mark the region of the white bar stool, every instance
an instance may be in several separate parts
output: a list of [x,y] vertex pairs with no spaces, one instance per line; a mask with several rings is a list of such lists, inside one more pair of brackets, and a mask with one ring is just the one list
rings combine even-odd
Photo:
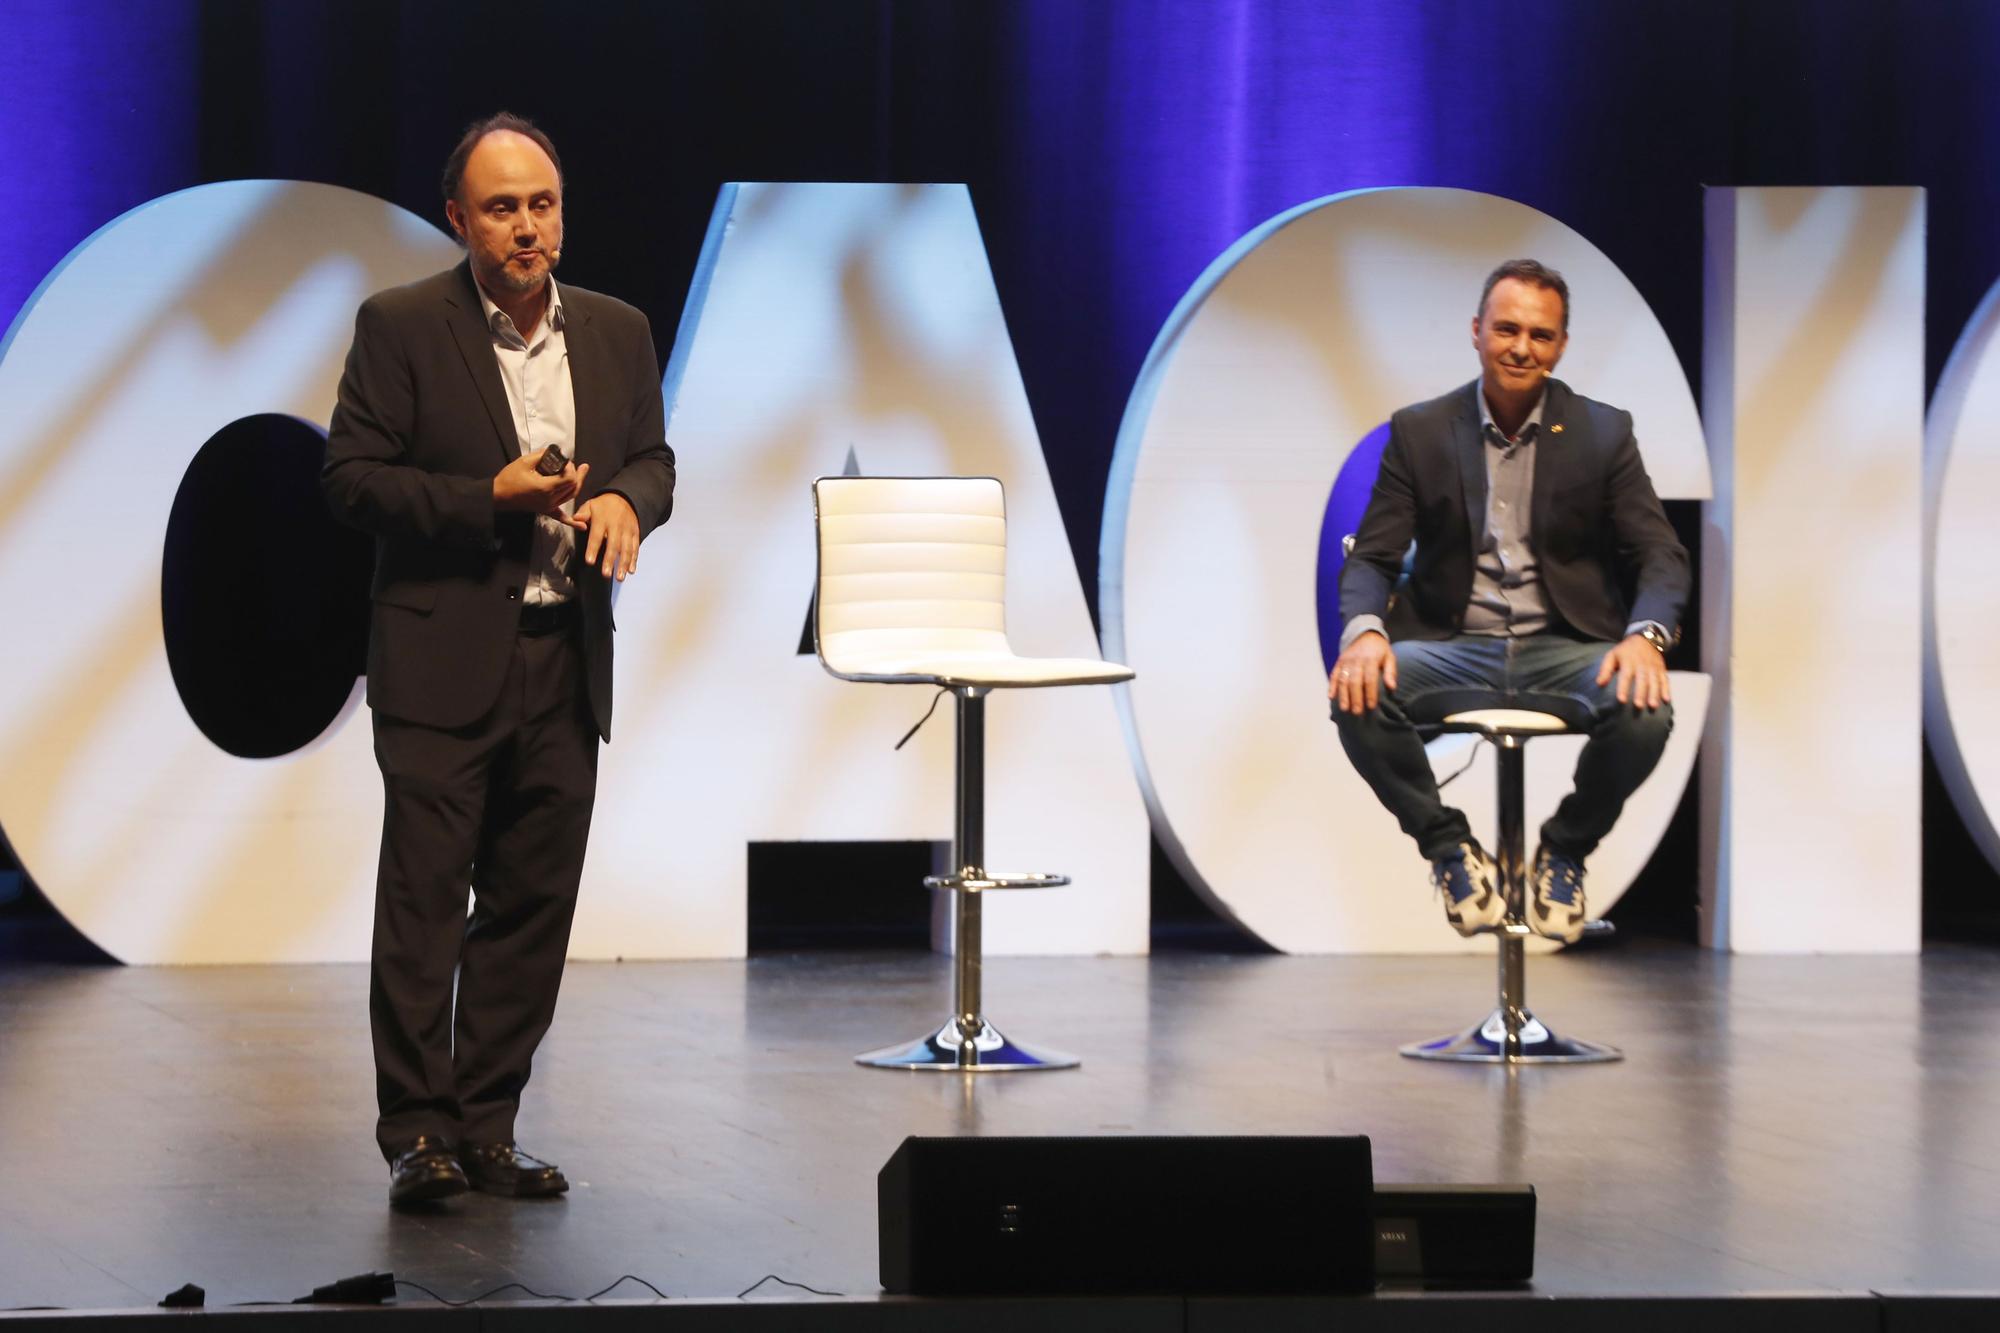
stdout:
[[937,686],[951,691],[956,705],[956,777],[952,875],[925,877],[925,887],[953,894],[954,1011],[939,1028],[915,1040],[855,1057],[872,1068],[976,1072],[1074,1068],[1077,1058],[1013,1042],[991,1025],[982,1013],[982,896],[988,892],[1053,887],[1070,883],[1064,874],[991,871],[984,866],[984,697],[993,689],[1115,683],[1133,678],[1131,668],[1094,659],[1030,658],[1014,654],[1006,638],[1004,614],[1006,531],[1003,489],[995,478],[909,478],[821,477],[814,482],[818,569],[814,624],[816,652],[826,671],[846,681]]
[[[1418,722],[1420,731],[1431,734],[1475,733],[1495,745],[1497,773],[1496,861],[1507,906],[1506,919],[1498,929],[1497,1004],[1486,1018],[1461,1032],[1398,1048],[1405,1057],[1438,1061],[1519,1064],[1591,1063],[1622,1060],[1622,1051],[1603,1044],[1558,1036],[1526,1008],[1524,941],[1532,932],[1526,921],[1527,868],[1524,853],[1524,754],[1526,742],[1536,736],[1581,731],[1581,703],[1561,695],[1509,694],[1498,691],[1447,691],[1428,697],[1429,712],[1444,714],[1435,722]],[[1589,938],[1616,933],[1611,922],[1592,921],[1584,929]]]

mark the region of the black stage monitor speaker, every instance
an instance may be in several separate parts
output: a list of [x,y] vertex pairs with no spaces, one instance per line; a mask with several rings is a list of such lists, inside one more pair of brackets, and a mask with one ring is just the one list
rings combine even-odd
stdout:
[[1533,1275],[1536,1198],[1532,1185],[1427,1185],[1386,1183],[1375,1186],[1376,1275],[1383,1280],[1414,1280],[1483,1285],[1527,1282]]
[[889,1292],[925,1294],[1204,1293],[1315,1293],[1365,1291],[1373,1285],[1372,1159],[1368,1138],[1328,1137],[907,1138],[878,1175],[880,1277]]

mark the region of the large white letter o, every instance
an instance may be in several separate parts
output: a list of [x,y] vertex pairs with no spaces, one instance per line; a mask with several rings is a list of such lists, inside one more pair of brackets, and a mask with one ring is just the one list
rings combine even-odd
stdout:
[[[1218,908],[1284,951],[1446,951],[1474,947],[1444,928],[1424,886],[1427,868],[1347,763],[1328,717],[1315,592],[1323,523],[1342,463],[1397,407],[1438,395],[1477,373],[1468,330],[1484,276],[1499,260],[1530,254],[1565,272],[1575,297],[1574,335],[1562,374],[1584,392],[1633,411],[1648,469],[1663,499],[1707,498],[1710,485],[1702,430],[1684,372],[1654,314],[1613,262],[1574,230],[1518,202],[1455,189],[1395,189],[1334,196],[1299,206],[1255,229],[1210,266],[1172,314],[1144,365],[1117,442],[1103,528],[1101,607],[1106,655],[1138,669],[1126,697],[1127,736],[1157,832],[1183,872]],[[1666,757],[1592,861],[1592,905],[1599,912],[1616,900],[1656,846],[1688,779],[1707,701],[1706,676],[1676,673],[1677,730]],[[1556,738],[1529,747],[1529,818],[1538,822],[1567,786],[1580,738]],[[1491,761],[1483,758],[1450,792],[1480,827],[1492,817]],[[1433,746],[1434,762],[1455,766],[1467,743],[1455,738]]]
[[2000,525],[1994,522],[1992,505],[2000,498],[2000,435],[1992,427],[2000,411],[2000,283],[1987,294],[1956,346],[1936,389],[1927,423],[1925,451],[1927,558],[1924,712],[1925,730],[1939,773],[1970,835],[1993,866],[2000,870],[2000,842],[1992,812],[2000,807],[2000,619],[1995,619],[1994,572],[2000,568]]

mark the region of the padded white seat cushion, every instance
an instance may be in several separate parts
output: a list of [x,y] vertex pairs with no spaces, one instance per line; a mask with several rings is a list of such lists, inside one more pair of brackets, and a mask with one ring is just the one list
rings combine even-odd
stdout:
[[1570,729],[1563,719],[1551,714],[1537,711],[1500,708],[1466,710],[1448,715],[1443,719],[1445,724],[1517,733],[1536,733],[1549,734],[1566,732]]
[[1004,617],[1005,513],[1001,484],[994,478],[885,478],[825,477],[813,483],[818,524],[819,574],[815,629],[819,656],[829,672],[844,679],[896,683],[927,683],[1019,687],[1115,682],[1132,678],[1129,668],[1092,659],[1030,658],[1014,654],[1006,638]]
[[1024,687],[1109,683],[1132,679],[1134,672],[1126,667],[1093,659],[1027,657],[976,652],[941,652],[918,655],[883,654],[878,656],[855,655],[838,674],[853,679],[895,682]]

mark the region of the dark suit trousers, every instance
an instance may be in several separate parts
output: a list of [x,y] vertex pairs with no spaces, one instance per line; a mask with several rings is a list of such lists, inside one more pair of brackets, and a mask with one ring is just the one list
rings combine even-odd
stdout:
[[574,631],[516,638],[501,696],[485,717],[461,729],[431,728],[375,713],[375,745],[386,791],[373,940],[370,1006],[379,1113],[377,1138],[387,1158],[418,1134],[434,1134],[453,1144],[513,1139],[515,1116],[535,1051],[553,1019],[594,801],[598,737],[589,709],[583,653]]

